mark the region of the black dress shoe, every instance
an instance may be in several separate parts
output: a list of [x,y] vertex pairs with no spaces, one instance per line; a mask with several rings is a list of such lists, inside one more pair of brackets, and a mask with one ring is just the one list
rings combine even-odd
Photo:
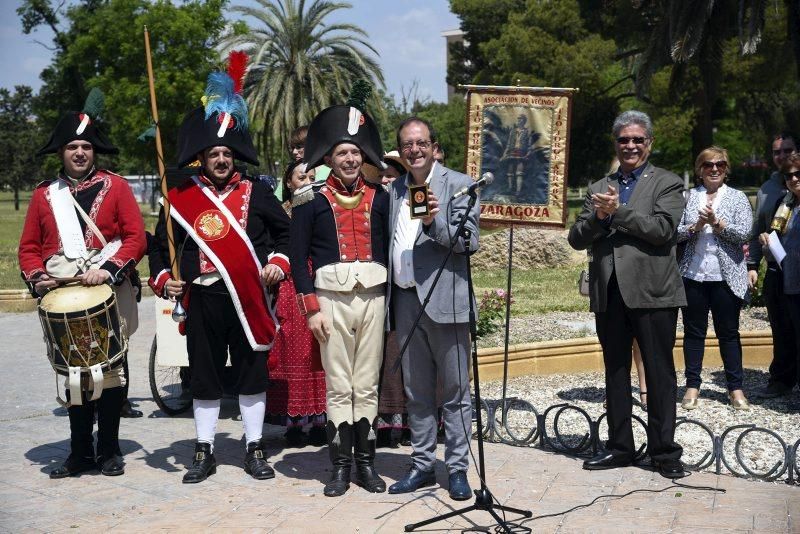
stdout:
[[302,427],[298,426],[290,426],[284,435],[288,447],[297,448],[302,448],[305,443],[306,434],[302,431]]
[[246,473],[251,475],[254,479],[261,480],[274,478],[275,474],[274,470],[269,465],[263,452],[263,448],[261,442],[252,442],[247,444],[247,451],[244,463],[244,468]]
[[198,483],[203,481],[216,472],[216,462],[209,443],[196,442],[194,461],[183,478],[183,483]]
[[668,459],[670,460],[664,460],[656,463],[657,466],[661,475],[666,478],[681,478],[685,476],[683,464],[678,460]]
[[616,456],[609,452],[603,452],[590,459],[583,462],[583,469],[588,470],[601,470],[610,469],[628,466],[632,464],[632,460],[628,457],[624,456]]
[[449,475],[449,495],[451,499],[459,501],[466,500],[470,498],[472,494],[472,491],[469,485],[465,471],[457,471]]
[[413,492],[420,488],[435,485],[435,471],[421,471],[412,467],[405,477],[390,486],[388,490],[388,494],[397,494]]
[[308,433],[308,443],[313,446],[321,446],[325,445],[327,441],[325,427],[317,425],[313,425]]
[[120,408],[119,413],[119,417],[126,417],[129,419],[135,419],[144,415],[140,410],[135,409],[129,400],[125,398],[125,402],[122,403],[122,408]]
[[49,473],[49,477],[52,479],[59,479],[74,476],[80,473],[97,469],[97,464],[93,457],[84,457],[69,455],[67,459],[58,467]]
[[120,455],[115,454],[108,458],[107,459],[102,456],[98,457],[97,464],[102,474],[106,476],[118,476],[124,474],[124,461]]
[[139,418],[143,416],[143,412],[139,410],[133,408],[133,407],[129,400],[126,399],[123,403],[120,412],[120,416],[124,418]]

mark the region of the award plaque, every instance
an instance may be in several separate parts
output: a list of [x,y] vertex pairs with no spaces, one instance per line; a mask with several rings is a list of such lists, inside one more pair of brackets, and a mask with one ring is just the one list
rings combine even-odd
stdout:
[[414,185],[409,187],[409,201],[410,215],[412,219],[427,217],[430,213],[428,207],[428,187],[426,183],[422,185]]

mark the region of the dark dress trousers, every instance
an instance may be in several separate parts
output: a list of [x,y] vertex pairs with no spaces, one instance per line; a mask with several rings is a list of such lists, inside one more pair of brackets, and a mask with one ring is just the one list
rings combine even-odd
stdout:
[[683,183],[677,175],[648,163],[637,180],[635,188],[627,204],[621,205],[610,221],[600,221],[594,213],[591,194],[606,192],[609,185],[621,190],[617,172],[594,183],[589,187],[583,209],[569,232],[569,243],[574,249],[590,251],[590,309],[595,313],[597,330],[604,356],[609,433],[608,452],[631,460],[635,452],[631,424],[632,404],[630,378],[633,337],[638,340],[644,363],[649,396],[648,409],[648,452],[655,462],[680,458],[682,449],[674,440],[677,386],[673,355],[678,308],[686,305],[686,297],[675,257],[676,232],[685,204],[682,193]]

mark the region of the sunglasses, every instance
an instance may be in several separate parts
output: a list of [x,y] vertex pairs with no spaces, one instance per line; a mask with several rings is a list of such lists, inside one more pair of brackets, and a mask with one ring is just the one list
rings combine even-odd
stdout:
[[702,163],[703,169],[710,170],[715,167],[721,171],[725,171],[729,164],[725,161],[711,162],[713,161],[706,161]]
[[777,150],[772,150],[773,156],[779,156],[782,154],[786,155],[790,155],[794,153],[795,152],[795,148],[783,148],[785,149]]
[[628,145],[632,140],[634,144],[639,145],[644,144],[648,139],[647,137],[643,137],[639,136],[635,137],[628,137],[622,136],[616,138],[617,143],[621,145]]
[[788,181],[792,179],[796,179],[800,180],[800,170],[791,172],[787,173],[784,173],[784,177],[786,181]]

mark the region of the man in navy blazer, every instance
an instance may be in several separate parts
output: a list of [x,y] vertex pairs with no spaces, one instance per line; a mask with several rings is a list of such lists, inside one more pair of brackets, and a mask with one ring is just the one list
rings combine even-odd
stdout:
[[[413,117],[401,122],[397,132],[398,147],[410,170],[390,184],[389,287],[387,297],[387,318],[394,324],[400,346],[411,334],[411,341],[401,361],[411,435],[413,464],[407,475],[389,488],[389,493],[406,493],[435,483],[437,412],[436,394],[437,376],[442,384],[442,410],[445,428],[445,462],[449,476],[449,495],[456,500],[470,499],[471,491],[467,477],[472,408],[469,394],[468,359],[470,354],[469,309],[465,250],[477,251],[479,204],[469,211],[465,227],[469,232],[469,239],[454,234],[468,203],[466,195],[447,203],[456,192],[472,183],[468,176],[446,168],[433,159],[436,146],[435,132],[427,121]],[[420,219],[410,217],[408,186],[426,184],[429,191],[428,199],[429,215]],[[413,325],[438,269],[448,252],[452,238],[455,239],[454,253],[448,261],[416,330],[411,332]]]
[[648,453],[664,477],[672,478],[684,476],[680,457],[683,449],[674,441],[677,387],[673,356],[678,308],[687,304],[675,256],[677,227],[684,208],[682,179],[647,162],[653,143],[652,122],[646,114],[636,111],[627,111],[618,116],[613,125],[616,153],[621,165],[618,171],[592,184],[589,188],[583,208],[568,236],[570,245],[577,250],[590,249],[590,309],[595,313],[597,332],[602,347],[605,367],[609,433],[606,450],[584,463],[584,469],[607,469],[632,464],[635,452],[631,422],[631,391],[630,380],[632,340],[636,339],[641,350],[650,397],[648,404]]

